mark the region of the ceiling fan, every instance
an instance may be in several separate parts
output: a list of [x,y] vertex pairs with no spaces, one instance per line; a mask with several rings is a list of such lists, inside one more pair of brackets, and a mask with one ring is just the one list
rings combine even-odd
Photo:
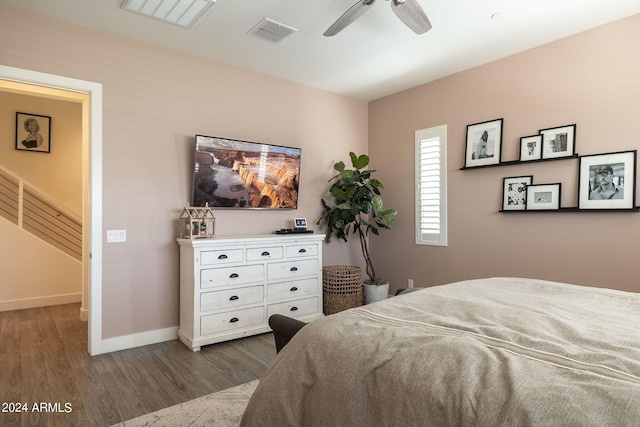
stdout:
[[[433,28],[425,13],[416,0],[390,0],[392,10],[401,21],[417,34],[422,34]],[[325,36],[333,36],[340,32],[368,10],[376,0],[360,0],[335,21],[323,34]]]

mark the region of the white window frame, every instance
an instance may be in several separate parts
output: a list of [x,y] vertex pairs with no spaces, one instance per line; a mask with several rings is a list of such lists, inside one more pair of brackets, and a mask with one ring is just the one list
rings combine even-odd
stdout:
[[[415,131],[415,221],[416,244],[423,245],[444,246],[448,246],[447,210],[447,124]],[[433,232],[425,231],[422,219],[423,204],[429,203],[429,199],[423,198],[422,186],[422,179],[425,172],[421,161],[423,144],[428,142],[436,142],[439,147],[439,163],[431,169],[431,173],[436,172],[439,179],[439,186],[435,187],[439,201],[438,217],[439,221],[439,229]]]

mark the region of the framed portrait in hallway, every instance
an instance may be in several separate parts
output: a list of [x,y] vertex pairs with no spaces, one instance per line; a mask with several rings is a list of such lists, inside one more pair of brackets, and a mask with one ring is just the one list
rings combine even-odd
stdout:
[[16,112],[16,142],[15,149],[18,150],[39,152],[50,153],[51,147],[51,117],[47,116],[21,112]]

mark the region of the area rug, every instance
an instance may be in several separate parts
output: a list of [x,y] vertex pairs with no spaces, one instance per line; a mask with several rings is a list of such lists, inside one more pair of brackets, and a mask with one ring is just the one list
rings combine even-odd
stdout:
[[213,426],[218,427],[237,426],[250,398],[258,384],[258,380],[240,385],[196,399],[151,413],[117,424],[112,427],[141,427],[145,426],[162,427],[191,426]]

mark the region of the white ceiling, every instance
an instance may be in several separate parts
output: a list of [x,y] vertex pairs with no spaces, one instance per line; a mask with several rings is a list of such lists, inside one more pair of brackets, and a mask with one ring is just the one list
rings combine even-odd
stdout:
[[[407,28],[392,12],[389,1],[377,0],[370,10],[335,37],[324,37],[322,33],[357,0],[218,0],[191,29],[185,29],[121,9],[124,0],[0,0],[0,3],[28,9],[82,25],[112,32],[277,77],[363,100],[372,100],[394,93],[606,23],[640,13],[640,0],[419,0],[434,28],[423,35],[417,35]],[[247,34],[264,17],[299,30],[276,44]],[[491,19],[498,12],[498,19]]]

